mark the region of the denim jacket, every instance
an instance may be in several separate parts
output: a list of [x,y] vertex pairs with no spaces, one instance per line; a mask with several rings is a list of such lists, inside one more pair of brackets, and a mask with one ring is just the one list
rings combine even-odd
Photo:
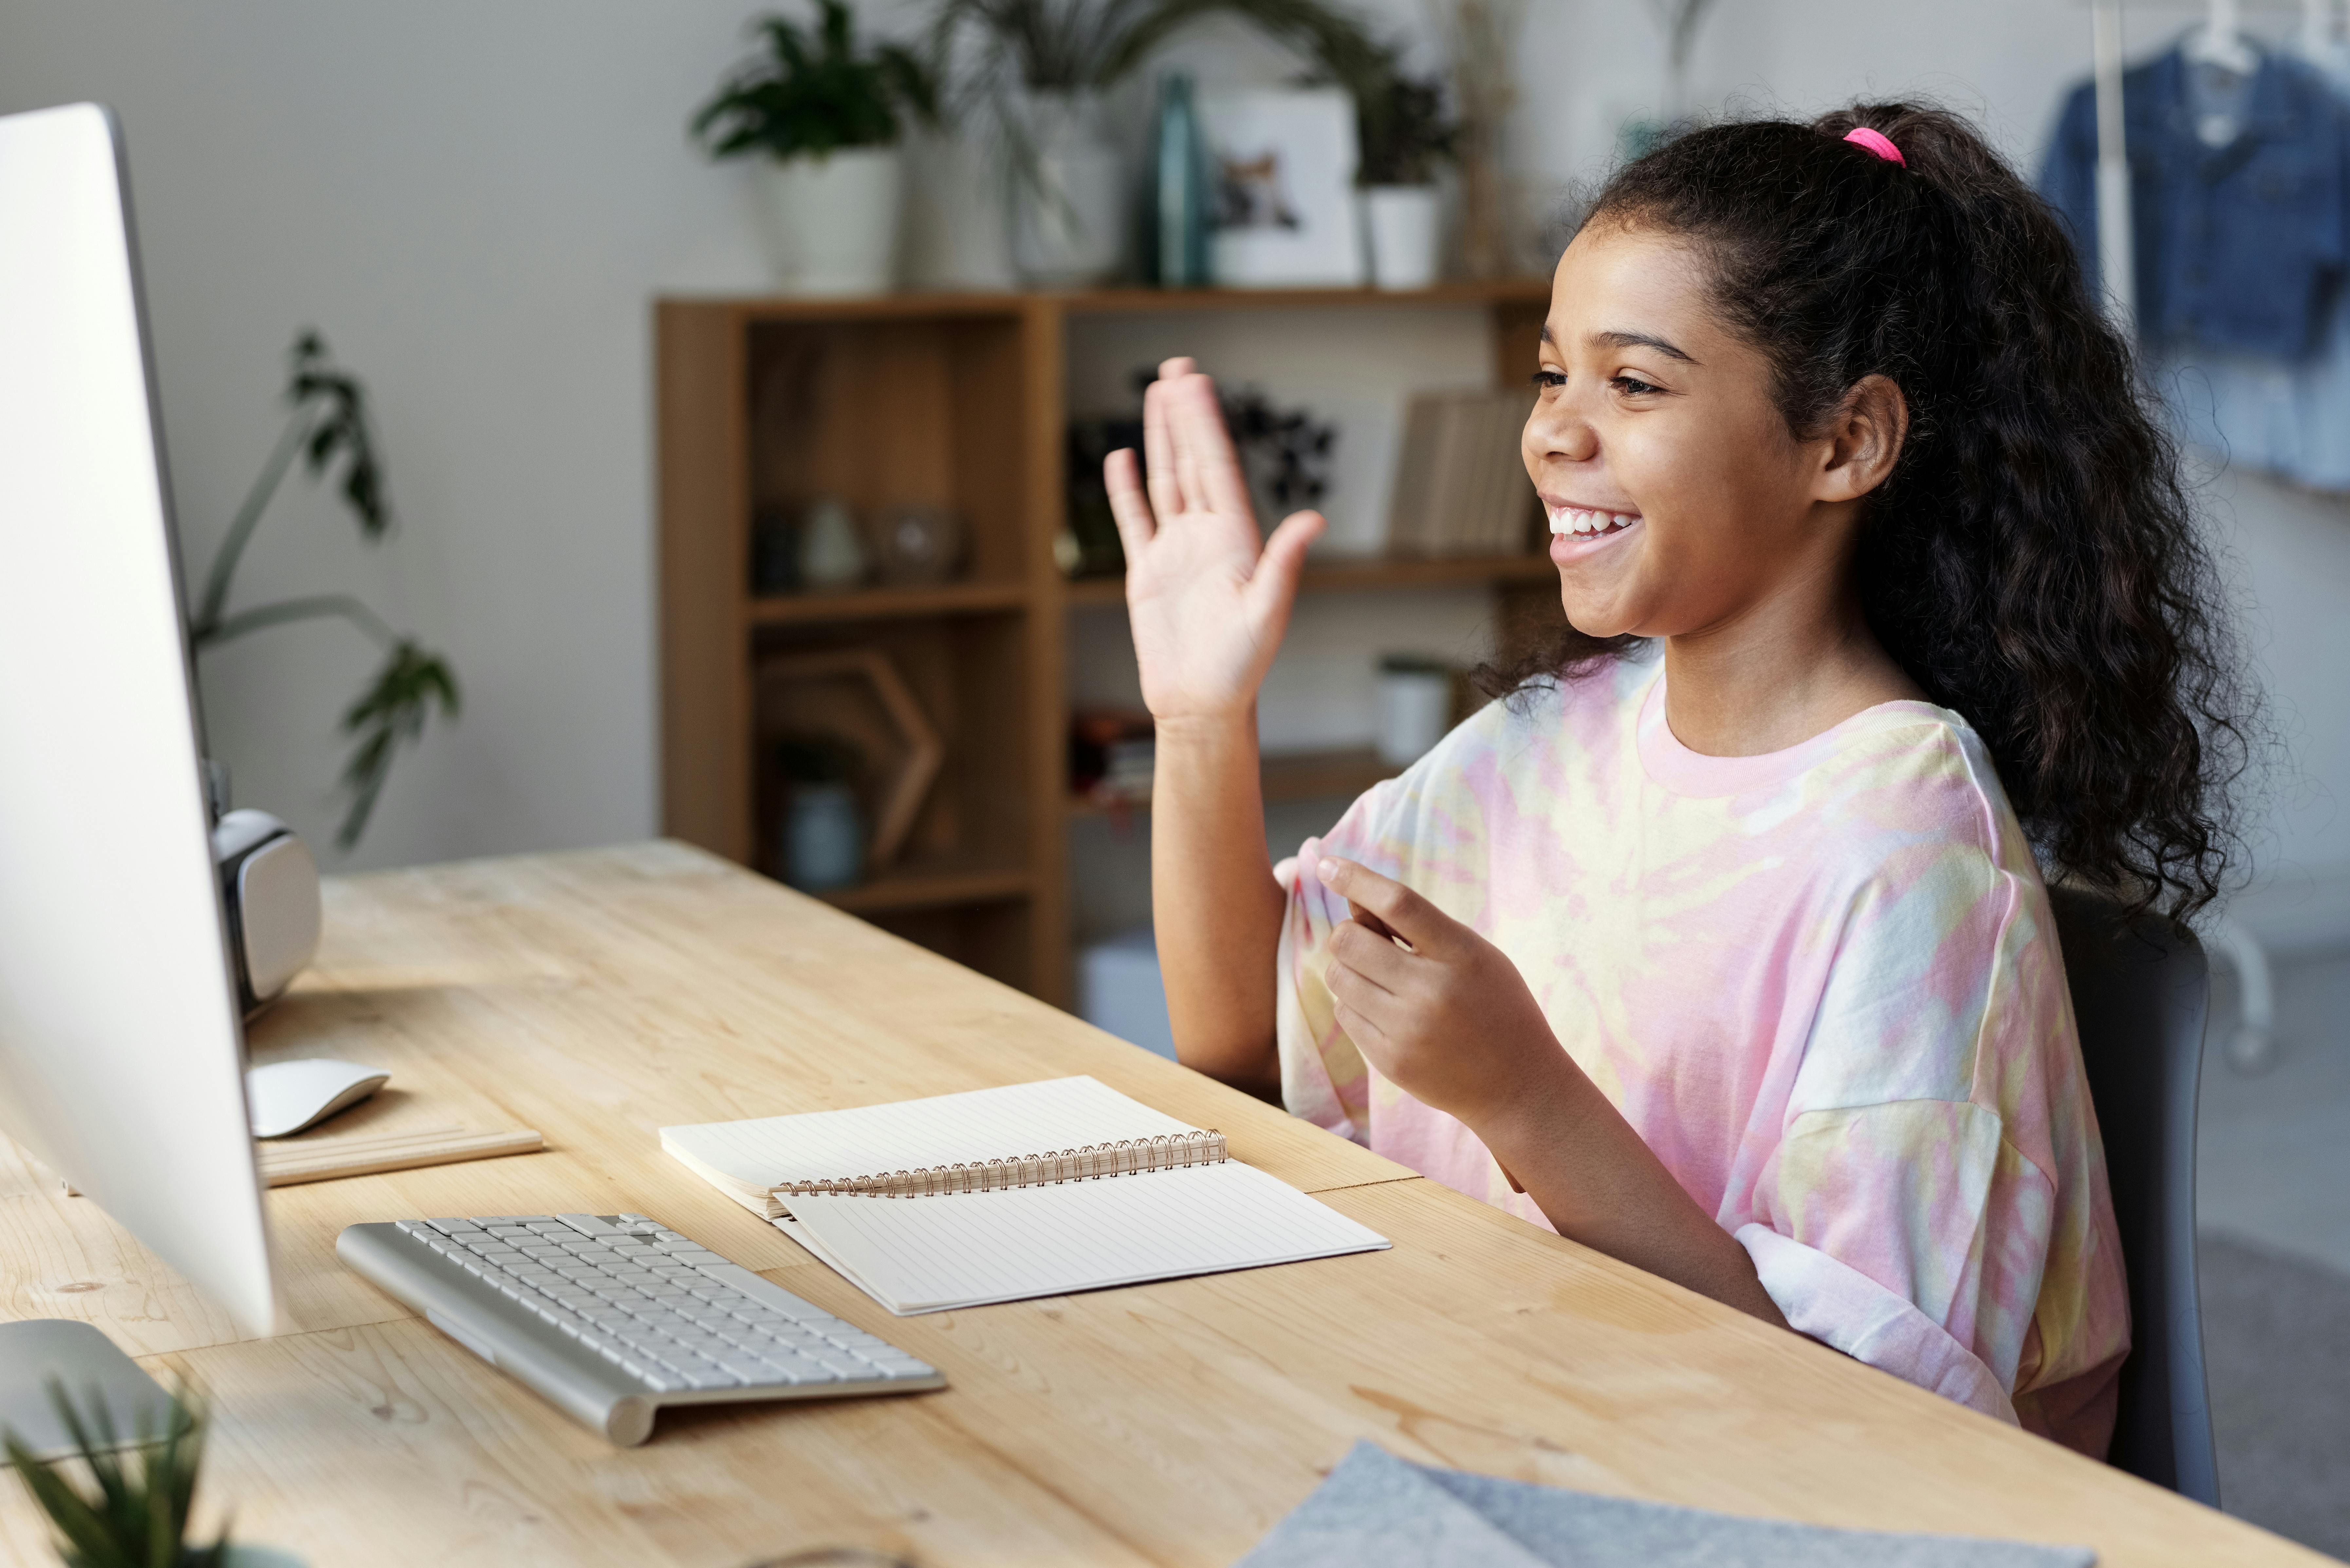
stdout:
[[[2294,360],[2314,353],[2350,253],[2350,109],[2314,67],[2268,50],[2249,87],[2239,136],[2217,149],[2199,140],[2191,118],[2187,64],[2175,47],[2125,75],[2124,109],[2131,174],[2137,318],[2140,332],[2151,344],[2239,350]],[[2069,95],[2039,182],[2043,195],[2068,220],[2086,268],[2096,256],[2095,117],[2093,87],[2085,83]]]

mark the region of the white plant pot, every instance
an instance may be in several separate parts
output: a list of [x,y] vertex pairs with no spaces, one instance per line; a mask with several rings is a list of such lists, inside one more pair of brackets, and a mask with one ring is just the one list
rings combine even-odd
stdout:
[[1379,760],[1389,766],[1407,767],[1432,749],[1448,732],[1451,711],[1451,677],[1440,670],[1381,670],[1377,680],[1377,730],[1374,747]]
[[1378,289],[1396,291],[1427,288],[1438,281],[1440,234],[1439,193],[1434,187],[1384,186],[1369,188],[1365,193],[1366,218],[1373,281]]
[[1024,282],[1041,287],[1081,287],[1103,282],[1122,269],[1128,224],[1121,161],[1117,150],[1101,131],[1098,100],[1090,93],[1031,91],[1018,109],[1036,161],[1034,181],[1016,175],[1013,182],[1012,246],[1014,264]]
[[754,172],[756,205],[763,234],[779,288],[789,294],[823,296],[867,296],[886,293],[894,286],[902,193],[902,161],[896,148],[860,148],[761,164]]
[[972,140],[916,127],[905,143],[908,201],[901,248],[901,272],[910,288],[959,291],[1003,291],[1015,288],[1004,181],[999,161]]

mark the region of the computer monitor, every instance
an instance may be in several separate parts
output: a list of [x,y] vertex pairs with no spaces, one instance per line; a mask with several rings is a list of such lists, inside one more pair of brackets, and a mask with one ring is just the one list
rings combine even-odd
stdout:
[[84,103],[0,118],[0,1129],[127,1228],[250,1333],[267,1333],[279,1320],[270,1241],[244,1093],[242,1019],[214,866],[178,564],[120,133],[109,110]]

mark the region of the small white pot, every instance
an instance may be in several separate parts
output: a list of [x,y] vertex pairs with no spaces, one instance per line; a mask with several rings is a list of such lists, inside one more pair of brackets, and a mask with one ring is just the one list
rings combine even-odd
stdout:
[[1438,280],[1440,232],[1439,193],[1434,187],[1380,186],[1365,191],[1366,221],[1374,284],[1378,289],[1395,291],[1428,288]]
[[1097,285],[1117,274],[1123,265],[1128,216],[1120,157],[1101,129],[1099,99],[1092,93],[1031,90],[1017,106],[1036,160],[1035,179],[1014,178],[1011,238],[1014,258],[1022,278],[1033,286],[1064,288]]
[[1450,728],[1451,685],[1450,674],[1439,668],[1389,664],[1380,670],[1377,684],[1377,728],[1374,749],[1379,760],[1389,766],[1407,767],[1435,746]]
[[901,155],[897,148],[860,148],[764,163],[754,172],[757,210],[764,239],[782,291],[800,296],[850,296],[887,293],[895,286],[903,175]]

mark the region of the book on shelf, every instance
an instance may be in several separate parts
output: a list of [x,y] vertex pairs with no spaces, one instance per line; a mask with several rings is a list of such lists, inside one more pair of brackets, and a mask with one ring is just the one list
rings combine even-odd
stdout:
[[1416,393],[1406,406],[1388,522],[1387,550],[1397,556],[1476,557],[1527,554],[1538,505],[1523,465],[1520,445],[1530,402],[1524,391],[1453,390]]
[[1388,1240],[1274,1177],[1232,1158],[1222,1133],[1189,1127],[1083,1075],[856,1108],[660,1129],[662,1148],[725,1195],[765,1219],[893,1313],[902,1315],[1386,1249]]

